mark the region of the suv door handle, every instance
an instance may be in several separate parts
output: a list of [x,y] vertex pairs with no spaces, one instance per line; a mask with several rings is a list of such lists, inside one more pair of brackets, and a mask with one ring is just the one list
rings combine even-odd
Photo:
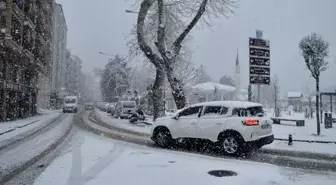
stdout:
[[197,123],[196,122],[192,122],[189,124],[193,125]]

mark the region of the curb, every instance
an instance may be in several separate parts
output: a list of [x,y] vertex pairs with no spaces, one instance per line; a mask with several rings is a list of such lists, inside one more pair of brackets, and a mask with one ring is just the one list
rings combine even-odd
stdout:
[[2,135],[13,131],[17,129],[18,128],[22,128],[37,122],[41,120],[36,120],[34,121],[33,121],[24,125],[18,126],[9,130],[5,131],[6,132],[1,132],[0,135]]
[[3,176],[0,180],[0,184],[4,184],[15,177],[17,175],[21,173],[34,164],[42,158],[46,156],[49,152],[53,150],[66,139],[69,135],[73,127],[73,124],[71,123],[64,133],[53,143],[44,150],[39,154],[29,160],[25,162],[21,165],[17,167],[13,170],[11,171],[7,174]]
[[20,126],[16,127],[18,128],[22,128],[28,126],[32,124],[40,121],[41,120],[37,120],[35,121],[34,121],[30,123]]
[[[293,141],[295,142],[299,142],[314,143],[329,144],[336,144],[336,141],[327,141],[313,140],[298,140],[294,139]],[[286,141],[288,141],[288,139],[279,138],[275,138],[275,140]]]
[[336,155],[325,154],[308,152],[298,151],[283,150],[275,149],[262,148],[257,151],[260,153],[261,153],[273,155],[278,155],[292,157],[305,158],[317,160],[316,159],[332,160],[336,160]]
[[[181,152],[187,152],[193,154],[203,155],[211,157],[216,157],[222,159],[228,159],[247,160],[253,162],[258,162],[270,164],[287,167],[307,169],[323,171],[336,171],[336,164],[335,160],[329,161],[331,160],[316,160],[304,158],[302,156],[296,157],[287,156],[275,155],[264,153],[257,153],[257,158],[251,158],[250,160],[245,158],[244,159],[238,158],[233,158],[229,156],[225,156],[217,154],[210,154],[210,155],[202,153],[186,151]],[[154,143],[146,140],[123,135],[120,134],[98,129],[91,126],[81,117],[81,124],[76,124],[80,129],[85,130],[97,135],[130,143],[135,144],[143,145],[154,149],[158,149],[154,145]],[[174,151],[180,151],[178,150],[171,150]]]
[[12,128],[14,129],[10,129],[4,132],[1,132],[0,135],[2,135],[13,131],[17,128]]

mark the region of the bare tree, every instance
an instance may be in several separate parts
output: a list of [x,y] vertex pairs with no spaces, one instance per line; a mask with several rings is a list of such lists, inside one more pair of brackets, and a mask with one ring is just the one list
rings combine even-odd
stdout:
[[321,36],[315,33],[312,33],[312,34],[303,38],[299,44],[299,48],[301,49],[304,60],[307,67],[311,73],[312,77],[316,80],[316,108],[317,130],[317,135],[320,135],[319,103],[319,99],[320,91],[319,93],[320,74],[328,68],[328,63],[325,59],[329,54],[328,47],[329,49],[329,44],[328,42],[323,40]]
[[206,71],[205,67],[202,65],[200,65],[200,67],[196,69],[196,75],[194,79],[194,84],[204,83],[208,82],[212,82],[213,80],[210,76]]
[[219,81],[220,83],[221,84],[231,86],[235,86],[235,82],[234,82],[233,78],[227,75],[225,75],[221,77]]
[[272,82],[271,86],[272,90],[271,89],[273,102],[274,103],[274,107],[275,117],[279,117],[280,115],[280,109],[278,103],[279,99],[280,89],[279,83],[277,75],[276,75],[272,78]]
[[[183,108],[186,104],[186,98],[185,96],[183,82],[174,75],[174,65],[176,62],[181,50],[183,42],[192,30],[200,20],[208,25],[210,18],[222,15],[226,16],[228,12],[232,12],[233,0],[186,0],[182,1],[178,0],[142,0],[139,13],[138,12],[137,28],[137,39],[140,49],[156,68],[156,78],[153,87],[153,92],[155,99],[154,104],[159,104],[162,99],[162,92],[160,88],[164,80],[164,73],[165,73],[170,84],[175,102],[178,108]],[[145,37],[146,35],[145,28],[146,18],[150,11],[157,15],[157,21],[153,23],[157,25],[157,29],[149,31],[152,33],[156,33],[155,49],[152,46]],[[177,27],[176,31],[181,31],[176,37],[170,37],[167,35],[166,28],[171,26]],[[168,15],[176,21],[172,24],[166,25]],[[193,17],[191,21],[187,21],[185,17]],[[151,11],[152,7],[157,7],[156,11]],[[154,120],[156,116],[154,113]]]

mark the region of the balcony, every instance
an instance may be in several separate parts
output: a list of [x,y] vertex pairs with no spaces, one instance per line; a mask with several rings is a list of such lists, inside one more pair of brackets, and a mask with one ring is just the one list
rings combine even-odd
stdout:
[[14,4],[21,10],[23,10],[23,6],[24,4],[23,0],[13,0],[13,4]]
[[4,39],[7,31],[6,28],[6,17],[4,16],[0,16],[0,39]]
[[22,7],[20,1],[20,0],[16,0],[19,2],[15,3],[15,0],[12,6],[14,12],[18,17],[19,15],[19,18],[23,20],[24,16],[25,16],[23,12],[23,1],[21,0],[22,1]]
[[24,12],[26,16],[27,21],[31,23],[32,24],[36,23],[35,22],[35,20],[36,6],[34,2],[35,1],[30,0],[26,0],[25,3],[24,8]]
[[22,26],[20,21],[14,16],[12,16],[12,21],[11,34],[12,40],[16,42],[19,46],[21,46],[22,40]]

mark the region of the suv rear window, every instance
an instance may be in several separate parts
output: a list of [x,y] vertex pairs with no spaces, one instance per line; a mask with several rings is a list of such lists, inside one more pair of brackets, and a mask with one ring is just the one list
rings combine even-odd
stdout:
[[245,117],[262,117],[264,116],[264,112],[262,107],[260,106],[256,106],[258,107],[241,108],[237,108],[233,109],[232,115],[234,116]]

